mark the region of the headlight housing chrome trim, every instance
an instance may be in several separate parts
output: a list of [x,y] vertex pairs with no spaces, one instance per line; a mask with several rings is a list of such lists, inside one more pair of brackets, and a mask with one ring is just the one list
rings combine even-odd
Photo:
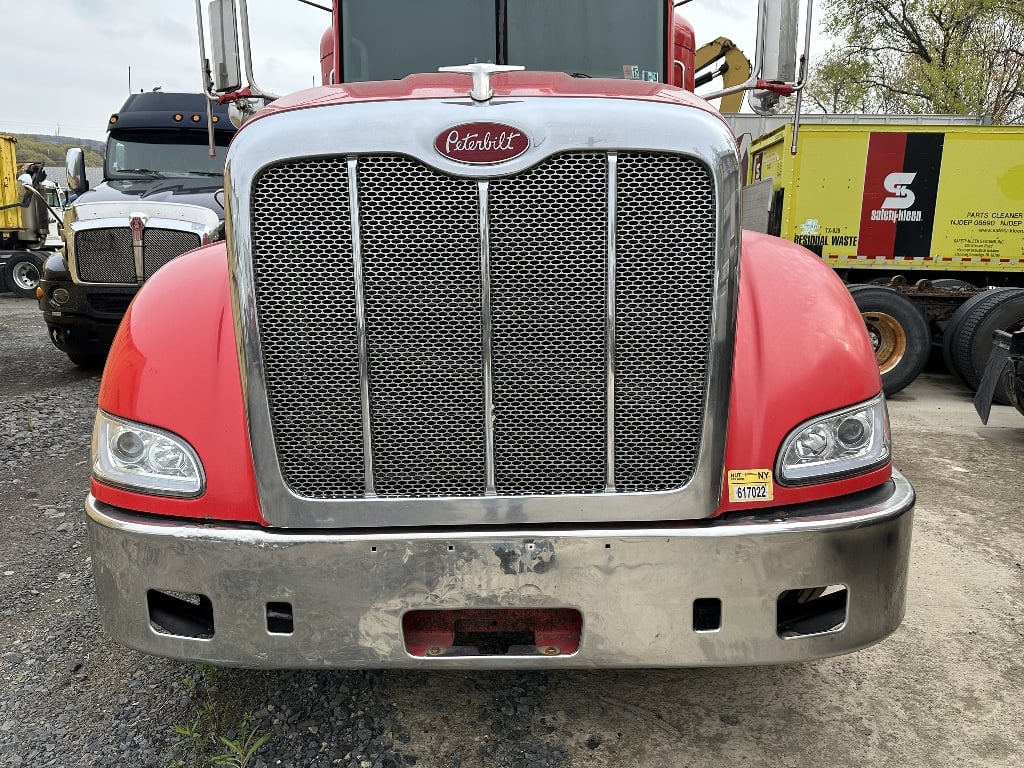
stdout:
[[891,460],[891,433],[884,394],[880,394],[870,400],[859,404],[817,416],[802,423],[788,434],[779,451],[775,468],[775,479],[783,486],[800,486],[832,481],[866,473],[883,466]]
[[195,498],[205,493],[206,481],[202,464],[195,450],[184,439],[159,428],[116,417],[98,409],[94,425],[92,444],[92,474],[97,481],[122,489],[151,495],[184,498]]

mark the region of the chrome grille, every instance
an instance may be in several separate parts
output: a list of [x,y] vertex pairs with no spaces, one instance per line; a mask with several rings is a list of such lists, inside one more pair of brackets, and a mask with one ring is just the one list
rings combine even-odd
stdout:
[[375,493],[382,496],[439,496],[482,495],[485,490],[483,391],[481,377],[481,322],[479,228],[476,182],[448,178],[404,157],[366,157],[359,162],[359,213],[366,316]]
[[161,267],[170,261],[186,252],[199,247],[201,243],[201,238],[197,233],[170,229],[152,228],[146,228],[143,232],[143,259],[144,275],[146,280]]
[[75,260],[78,277],[82,282],[132,284],[137,282],[131,231],[127,227],[111,228],[85,229],[74,233],[74,246]]
[[679,156],[623,153],[618,157],[616,318],[615,485],[618,492],[671,490],[694,473],[700,443],[710,341],[715,265],[715,201],[711,177],[697,162]]
[[253,195],[253,232],[256,298],[268,396],[281,468],[285,481],[299,494],[313,498],[355,498],[364,496],[364,473],[350,209],[346,162],[343,158],[306,161],[264,171]]
[[495,470],[497,493],[508,495],[599,492],[605,488],[604,416],[605,412],[605,281],[607,254],[607,157],[603,154],[564,154],[520,175],[492,182],[490,188]]
[[549,495],[668,490],[683,486],[693,477],[702,438],[715,281],[716,209],[712,177],[703,165],[682,156],[653,152],[617,154],[615,176],[606,152],[564,152],[514,176],[479,181],[445,175],[407,157],[378,155],[293,161],[262,172],[253,180],[251,240],[255,301],[272,433],[284,481],[298,496],[316,499],[509,495]]

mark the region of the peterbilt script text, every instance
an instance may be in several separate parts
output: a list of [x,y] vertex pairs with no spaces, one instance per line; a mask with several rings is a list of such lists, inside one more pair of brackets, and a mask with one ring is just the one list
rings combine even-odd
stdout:
[[524,134],[512,131],[503,131],[494,137],[489,130],[482,137],[476,133],[461,134],[458,129],[453,129],[448,133],[445,146],[446,154],[450,154],[454,152],[481,152],[485,151],[510,152],[519,152],[513,141]]
[[444,156],[457,162],[473,164],[488,164],[506,161],[519,156],[529,148],[531,142],[525,133],[506,124],[486,122],[477,122],[453,126],[438,135],[434,143],[435,149]]

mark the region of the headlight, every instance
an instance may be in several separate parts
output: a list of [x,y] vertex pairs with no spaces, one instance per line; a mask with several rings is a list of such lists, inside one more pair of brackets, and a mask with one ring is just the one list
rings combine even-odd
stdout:
[[776,478],[783,485],[801,485],[826,481],[863,473],[883,465],[890,459],[891,445],[890,429],[884,396],[880,395],[866,403],[818,417],[802,424],[787,436],[780,451],[776,469]]
[[97,414],[92,440],[93,474],[98,480],[114,486],[145,493],[165,496],[194,497],[204,492],[205,482],[201,464],[194,450],[183,439],[162,430],[114,417],[99,410]]

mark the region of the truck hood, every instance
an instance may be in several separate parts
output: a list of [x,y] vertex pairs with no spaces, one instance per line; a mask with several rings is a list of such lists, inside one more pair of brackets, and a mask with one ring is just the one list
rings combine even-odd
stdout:
[[224,214],[222,189],[223,185],[223,178],[190,177],[182,178],[107,181],[78,197],[74,204],[95,203],[120,203],[125,204],[142,201],[154,203],[174,203],[194,205],[207,208],[215,212],[222,219]]
[[[630,99],[684,105],[707,112],[727,124],[721,114],[700,97],[671,85],[650,82],[597,78],[575,78],[562,72],[514,71],[493,74],[489,79],[494,95],[488,104],[499,105],[503,100],[527,97],[562,97]],[[346,83],[315,87],[280,98],[260,110],[250,122],[283,112],[339,104],[389,100],[439,99],[452,100],[467,98],[472,84],[472,77],[461,73],[428,73],[411,75],[399,80]]]

